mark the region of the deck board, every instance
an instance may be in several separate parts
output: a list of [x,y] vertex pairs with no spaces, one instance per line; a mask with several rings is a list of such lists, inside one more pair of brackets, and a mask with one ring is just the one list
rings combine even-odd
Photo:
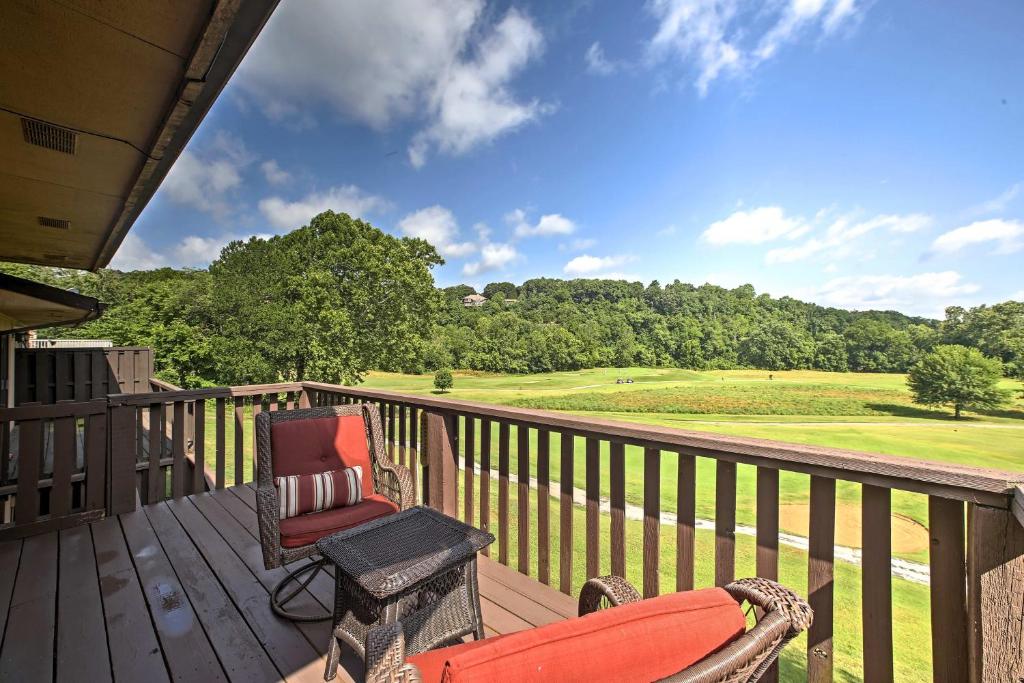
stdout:
[[[259,542],[253,489],[242,486],[159,503],[87,526],[0,543],[0,680],[86,680],[151,681],[280,680],[313,682],[322,680],[329,629],[328,623],[294,623],[277,618],[268,607],[269,592],[285,573],[284,569],[265,570]],[[478,571],[486,635],[493,636],[551,623],[575,614],[574,599],[481,556]],[[333,579],[324,573],[303,595],[296,609],[321,609],[333,603]],[[345,647],[337,682],[356,683],[362,680],[362,662]]]

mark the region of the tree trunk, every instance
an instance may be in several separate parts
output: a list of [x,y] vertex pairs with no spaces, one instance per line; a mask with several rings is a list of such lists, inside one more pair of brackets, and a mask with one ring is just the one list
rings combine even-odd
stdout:
[[955,415],[955,419],[960,419],[961,415],[961,406],[960,404],[956,404],[954,405]]

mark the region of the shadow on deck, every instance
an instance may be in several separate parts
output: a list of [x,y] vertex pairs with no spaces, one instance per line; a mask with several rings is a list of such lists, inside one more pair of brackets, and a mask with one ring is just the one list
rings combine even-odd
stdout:
[[[0,681],[102,680],[143,681],[177,680],[322,681],[330,623],[297,624],[277,618],[269,608],[268,592],[285,570],[264,570],[259,542],[253,489],[245,485],[152,505],[89,525],[0,543]],[[479,565],[481,600],[487,636],[507,633],[575,616],[576,604],[571,598],[482,556]],[[333,580],[322,573],[302,597],[306,609],[333,604]],[[345,653],[338,681],[362,681],[363,664],[352,652]]]

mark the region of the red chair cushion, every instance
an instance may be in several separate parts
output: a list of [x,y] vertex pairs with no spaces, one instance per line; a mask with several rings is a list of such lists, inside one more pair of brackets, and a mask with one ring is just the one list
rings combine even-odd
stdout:
[[295,548],[311,544],[325,536],[398,511],[398,505],[381,495],[372,494],[355,506],[342,507],[280,520],[279,524],[281,546],[285,548]]
[[374,492],[370,454],[363,415],[352,415],[279,421],[271,425],[271,464],[274,477],[311,474],[359,466],[363,468],[363,498],[369,498]]
[[677,673],[720,649],[745,632],[745,617],[737,602],[719,588],[666,595],[597,612],[593,614],[483,641],[487,646],[462,644],[409,658],[414,663],[421,661],[436,675],[438,660],[444,652],[445,661],[440,679],[425,675],[427,682],[464,683],[500,680],[531,681],[651,681]]

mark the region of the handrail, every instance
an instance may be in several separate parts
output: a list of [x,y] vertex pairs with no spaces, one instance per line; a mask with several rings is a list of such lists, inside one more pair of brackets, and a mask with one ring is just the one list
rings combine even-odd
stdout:
[[554,412],[519,408],[312,382],[304,382],[305,389],[339,392],[374,400],[383,400],[452,413],[466,414],[570,432],[582,436],[616,440],[630,445],[676,450],[727,461],[775,468],[971,502],[1008,509],[1015,484],[1023,478],[1022,474],[843,449],[794,444],[762,439],[715,434],[654,425],[623,422]]
[[298,392],[303,390],[303,383],[293,382],[257,385],[209,387],[196,389],[128,394],[110,394],[107,399],[114,405],[145,405],[173,400],[192,401],[201,399],[243,397],[271,393]]
[[1014,515],[1023,528],[1024,526],[1024,485],[1018,485],[1015,489],[1013,501],[1011,508]]

